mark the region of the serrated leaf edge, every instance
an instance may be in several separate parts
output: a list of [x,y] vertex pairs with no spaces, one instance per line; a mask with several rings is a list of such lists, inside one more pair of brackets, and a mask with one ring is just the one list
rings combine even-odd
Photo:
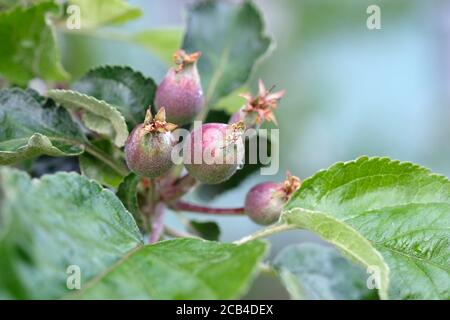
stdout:
[[[390,157],[370,157],[365,155],[357,158],[357,159],[346,161],[340,161],[335,163],[324,169],[319,170],[311,176],[305,179],[302,183],[301,187],[292,195],[290,199],[294,200],[298,194],[302,192],[303,189],[310,185],[312,180],[322,176],[331,170],[334,170],[339,167],[344,167],[353,164],[359,164],[365,162],[389,162],[390,165],[399,165],[400,168],[407,168],[416,169],[430,176],[435,177],[443,182],[450,182],[450,180],[444,175],[432,172],[429,168],[408,161],[404,161],[393,159],[388,158]],[[285,208],[288,207],[291,202],[290,200],[285,206]]]
[[101,70],[108,70],[117,69],[129,71],[135,74],[142,80],[146,82],[155,84],[156,85],[155,81],[151,78],[150,77],[146,77],[141,71],[137,70],[134,69],[129,66],[125,65],[115,65],[105,64],[103,65],[99,65],[91,69],[81,78],[76,82],[81,81],[90,76],[91,76],[92,73],[97,72]]
[[[114,144],[119,147],[124,146],[129,134],[125,119],[119,110],[114,106],[106,102],[73,90],[54,89],[47,92],[48,96],[55,100],[63,106],[67,108],[73,108],[72,106],[68,106],[67,103],[72,104],[76,104],[78,108],[86,110],[98,116],[110,121],[115,131]],[[80,99],[85,99],[95,104],[99,104],[108,109],[111,113],[116,119],[115,120],[110,117],[106,117],[103,113],[96,110],[92,108],[86,108],[86,106],[79,103],[80,102],[66,100],[65,95],[70,95],[76,97]]]

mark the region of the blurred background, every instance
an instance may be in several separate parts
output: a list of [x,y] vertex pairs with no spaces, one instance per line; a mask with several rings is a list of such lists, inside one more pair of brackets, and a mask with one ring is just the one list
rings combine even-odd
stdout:
[[[267,31],[275,40],[277,45],[272,54],[259,64],[249,84],[254,90],[257,78],[262,78],[269,87],[273,84],[287,92],[276,113],[280,130],[280,173],[274,177],[253,175],[238,188],[208,200],[194,193],[190,196],[192,201],[207,203],[213,206],[239,206],[243,201],[247,190],[257,182],[270,179],[283,180],[286,169],[303,179],[335,162],[350,160],[362,155],[385,156],[405,161],[411,161],[430,168],[435,172],[450,176],[450,110],[448,106],[450,94],[450,1],[398,0],[394,1],[358,0],[254,0],[265,18]],[[138,20],[107,30],[108,36],[66,35],[60,39],[63,50],[64,67],[77,78],[93,66],[107,64],[129,65],[159,82],[169,66],[143,47],[132,43],[125,44],[122,36],[148,29],[169,28],[176,30],[184,27],[185,6],[192,1],[131,0],[130,4],[143,8],[144,15]],[[247,219],[225,217],[218,218],[222,231],[221,240],[233,241],[260,228]],[[288,297],[276,280],[261,276],[246,297],[256,299]],[[297,231],[271,237],[273,256],[288,243],[319,240],[307,232]],[[369,30],[366,25],[368,5],[377,4],[381,9],[381,30]],[[178,220],[171,214],[174,225]],[[199,220],[206,217],[191,215]]]

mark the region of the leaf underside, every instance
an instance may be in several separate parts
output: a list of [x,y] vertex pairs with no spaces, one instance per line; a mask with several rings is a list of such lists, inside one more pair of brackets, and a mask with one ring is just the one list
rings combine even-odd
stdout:
[[85,145],[87,141],[81,129],[72,119],[69,113],[64,109],[55,105],[54,101],[38,96],[36,92],[22,90],[17,88],[0,90],[0,164],[11,164],[41,155],[60,156],[74,156],[83,153]]
[[358,266],[351,263],[341,255],[334,248],[322,245],[311,243],[305,243],[297,245],[292,245],[285,248],[279,253],[274,262],[274,264],[283,282],[293,299],[322,300],[360,300],[378,295],[367,288],[366,281],[368,276],[363,269]]
[[83,115],[82,119],[88,128],[101,134],[106,134],[111,133],[111,136],[116,146],[121,147],[124,145],[128,136],[128,129],[124,118],[117,107],[113,106],[102,100],[71,90],[64,90],[54,89],[48,91],[47,95],[66,108],[85,113],[89,113],[89,116]]

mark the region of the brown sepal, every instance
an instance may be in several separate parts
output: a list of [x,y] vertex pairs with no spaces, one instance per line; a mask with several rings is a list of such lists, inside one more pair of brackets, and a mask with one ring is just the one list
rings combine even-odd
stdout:
[[163,133],[172,131],[177,128],[177,125],[172,123],[166,122],[166,116],[165,109],[164,107],[160,108],[154,118],[153,117],[151,112],[151,108],[149,107],[147,111],[144,123],[144,129],[148,132],[158,132]]
[[285,93],[285,90],[280,91],[272,93],[273,87],[267,90],[261,78],[258,85],[259,89],[258,95],[254,97],[249,93],[241,94],[240,96],[247,100],[246,104],[243,110],[246,112],[257,112],[257,122],[260,123],[266,120],[270,122],[277,124],[276,119],[273,112],[278,106],[278,101],[282,98]]
[[290,198],[293,193],[301,186],[301,181],[298,177],[294,176],[288,171],[286,172],[287,178],[283,183],[282,190],[285,195],[286,199],[286,200]]
[[192,53],[193,54],[188,54],[183,50],[181,49],[176,52],[175,52],[173,56],[173,60],[174,62],[177,66],[175,69],[176,72],[179,72],[183,70],[186,66],[194,63],[199,59],[201,55],[200,51]]

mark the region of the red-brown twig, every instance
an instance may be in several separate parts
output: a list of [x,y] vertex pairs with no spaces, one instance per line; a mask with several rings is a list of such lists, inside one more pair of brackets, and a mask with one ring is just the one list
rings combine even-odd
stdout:
[[244,209],[243,207],[237,208],[211,208],[209,207],[192,204],[186,202],[180,201],[179,201],[174,204],[171,207],[176,210],[186,211],[193,212],[209,214],[228,215],[243,215],[244,213]]

